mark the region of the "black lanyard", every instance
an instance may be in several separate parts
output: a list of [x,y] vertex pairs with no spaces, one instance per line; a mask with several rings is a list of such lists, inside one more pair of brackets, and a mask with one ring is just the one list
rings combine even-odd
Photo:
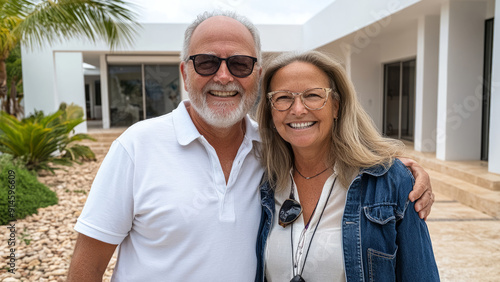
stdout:
[[[302,275],[311,245],[317,229],[320,223],[322,217],[327,205],[335,183],[338,177],[335,178],[329,192],[327,200],[324,206],[314,230],[309,244],[306,253],[302,266],[300,273],[296,275],[296,270],[299,262],[294,259],[293,240],[293,222],[291,228],[291,248],[292,252],[291,254],[292,260],[293,274],[294,276],[290,282],[305,282],[301,275]],[[303,231],[305,237],[305,232],[309,226],[309,222],[310,223],[320,199],[319,198],[314,210],[310,218]],[[293,178],[292,180],[292,184],[290,196],[291,199],[294,199],[293,192]]]

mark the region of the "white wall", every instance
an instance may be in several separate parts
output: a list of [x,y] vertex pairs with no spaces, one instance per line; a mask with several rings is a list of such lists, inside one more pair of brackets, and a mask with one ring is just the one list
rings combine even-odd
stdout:
[[55,111],[59,106],[56,101],[54,79],[54,60],[51,52],[46,49],[39,52],[34,52],[26,53],[23,47],[22,55],[23,81],[25,116],[32,114],[36,110],[43,111],[47,114]]
[[358,0],[354,1],[348,0],[336,0],[319,13],[314,17],[304,24],[304,49],[313,49],[326,44],[343,37],[356,31],[394,13],[421,1],[419,0]]
[[415,57],[417,53],[417,21],[413,25],[399,33],[381,36],[377,41],[380,42],[381,46],[380,60],[383,64],[403,60],[410,59]]
[[[56,52],[54,58],[55,63],[56,101],[56,105],[59,105],[64,102],[68,105],[73,103],[79,105],[83,108],[84,120],[86,117],[85,92],[84,83],[83,66],[83,60],[81,52]],[[80,132],[86,132],[86,121],[75,127],[75,131]]]
[[418,151],[429,152],[435,152],[436,148],[437,101],[438,79],[439,38],[439,16],[426,16],[422,15],[419,19],[418,26],[418,36],[416,66],[416,93],[415,116],[415,128],[414,149]]
[[265,52],[278,52],[298,50],[303,50],[303,31],[301,25],[256,25],[260,33],[261,39],[262,50]]
[[479,160],[481,144],[481,104],[482,94],[476,95],[475,90],[480,83],[483,71],[484,35],[484,23],[487,3],[478,1],[449,1],[443,4],[441,18],[439,62],[437,145],[436,157],[443,160]]
[[[495,7],[495,0],[487,0],[487,6],[486,19],[489,19],[495,17],[496,10]],[[498,19],[498,15],[497,13],[497,17]]]
[[141,51],[141,53],[148,52],[169,52],[178,53],[181,49],[185,30],[188,24],[157,24],[142,24],[142,28],[139,29],[131,45],[118,46],[113,50],[111,51],[108,45],[101,41],[94,43],[85,38],[68,40],[61,44],[55,43],[47,49],[58,51],[104,51],[117,54],[134,51],[133,52]]
[[500,96],[500,3],[496,4],[495,11],[493,53],[492,81],[491,85],[490,116],[489,146],[488,165],[488,171],[500,174]]
[[382,83],[383,79],[382,68],[380,62],[380,44],[371,44],[369,48],[364,48],[361,52],[352,54],[350,62],[351,73],[351,78],[354,84],[359,100],[363,107],[371,117],[379,130],[381,132],[383,125],[383,87]]

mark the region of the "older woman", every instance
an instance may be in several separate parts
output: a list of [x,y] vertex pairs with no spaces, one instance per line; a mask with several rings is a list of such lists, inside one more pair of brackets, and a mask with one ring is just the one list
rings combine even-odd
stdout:
[[[261,191],[264,214],[261,224],[258,251],[260,261],[257,281],[262,281],[265,274],[267,281],[395,281],[437,281],[439,277],[426,224],[418,215],[408,197],[414,182],[412,174],[396,157],[400,155],[403,147],[399,141],[382,137],[376,130],[370,118],[358,102],[354,88],[341,65],[322,53],[312,51],[300,54],[288,53],[273,59],[266,68],[262,83],[263,98],[258,107],[257,116],[263,143],[262,158],[267,171]],[[276,209],[279,213],[273,216]]]

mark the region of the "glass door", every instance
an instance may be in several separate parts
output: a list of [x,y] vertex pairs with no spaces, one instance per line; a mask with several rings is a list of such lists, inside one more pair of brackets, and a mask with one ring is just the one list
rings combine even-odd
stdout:
[[144,65],[145,77],[146,112],[146,118],[156,117],[170,112],[177,107],[180,102],[179,81],[179,71],[177,66],[161,65]]
[[109,66],[109,83],[110,89],[109,93],[110,97],[110,110],[111,126],[116,127],[129,126],[134,123],[143,119],[142,79],[142,75],[141,66],[128,66],[123,65],[119,66]]
[[384,65],[384,121],[383,132],[386,136],[397,139],[414,140],[415,92],[415,81],[416,77],[415,68],[416,62],[413,58],[412,60],[396,62]]
[[177,107],[181,99],[179,84],[180,83],[178,65],[149,65],[142,64],[138,65],[109,65],[109,95],[111,127],[124,127],[129,126],[141,120],[162,115],[170,112]]
[[401,65],[398,61],[398,63],[386,64],[384,67],[384,86],[385,90],[384,97],[385,102],[384,105],[384,122],[383,133],[387,136],[393,138],[400,139],[399,131],[400,132],[399,118],[400,114],[400,94],[401,76],[400,78],[401,70]]
[[401,105],[401,139],[413,141],[414,140],[415,108],[416,76],[415,68],[416,64],[416,60],[409,60],[411,61],[402,62],[402,82]]

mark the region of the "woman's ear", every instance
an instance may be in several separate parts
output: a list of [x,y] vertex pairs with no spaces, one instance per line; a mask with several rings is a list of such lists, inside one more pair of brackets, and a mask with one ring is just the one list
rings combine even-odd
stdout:
[[333,115],[335,120],[337,120],[339,117],[339,112],[340,104],[338,100],[333,100]]

